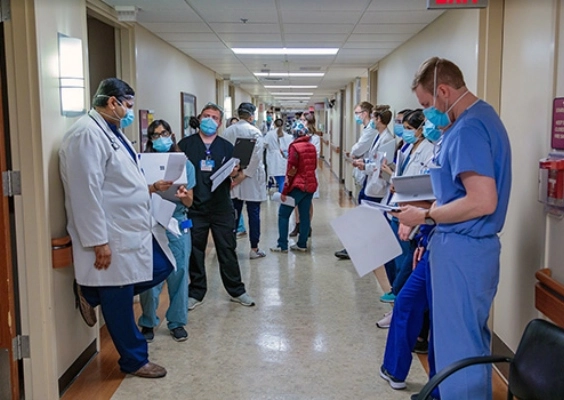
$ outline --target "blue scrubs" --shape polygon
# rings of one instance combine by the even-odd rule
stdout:
[[[187,325],[188,313],[188,265],[191,249],[191,238],[190,229],[183,231],[181,236],[177,237],[168,231],[166,232],[169,243],[169,247],[175,258],[177,270],[171,273],[166,280],[167,284],[170,301],[169,307],[166,313],[167,327],[170,330]],[[164,282],[140,294],[140,301],[143,312],[138,321],[139,326],[146,327],[155,327],[159,325],[160,320],[156,313],[159,303],[159,298]],[[189,161],[186,162],[187,181],[186,188],[189,190],[195,186],[195,170],[193,164]],[[187,208],[179,201],[172,216],[179,221],[179,225],[187,219]]]
[[[506,215],[511,184],[511,153],[507,133],[494,108],[480,100],[463,112],[444,134],[442,144],[437,148],[434,167],[430,171],[438,207],[464,197],[466,193],[460,177],[463,172],[473,172],[495,179],[498,198],[497,208],[493,214],[458,223],[439,224],[430,241],[430,268],[432,295],[432,322],[437,372],[461,358],[490,354],[490,343],[491,335],[487,325],[490,310],[499,280],[500,243],[497,235],[502,229]],[[474,366],[456,373],[440,385],[441,399],[446,400],[492,400],[491,379],[491,366]]]

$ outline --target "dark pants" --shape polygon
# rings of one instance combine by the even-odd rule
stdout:
[[[136,324],[133,309],[133,297],[157,285],[166,279],[174,268],[154,238],[153,239],[153,280],[124,286],[103,286],[99,287],[81,286],[83,296],[93,307],[100,305],[108,331],[117,350],[120,355],[119,363],[121,371],[128,373],[136,371],[148,362],[148,349],[146,340],[139,330]]]
[[[249,224],[249,236],[251,248],[258,248],[258,244],[260,239],[260,207],[261,203],[257,201],[245,201],[238,199],[233,199],[233,204],[236,211],[237,218],[242,214],[243,204],[246,203],[247,207],[248,220]]]
[[[236,220],[234,211],[222,214],[206,213],[199,213],[191,211],[191,217],[193,225],[191,229],[192,241],[192,250],[189,267],[190,280],[189,291],[191,297],[199,301],[203,299],[207,291],[207,285],[205,265],[205,254],[210,229],[213,237],[218,259],[221,278],[226,291],[233,297],[237,297],[245,293],[245,287],[241,279],[241,275],[236,253],[236,238],[235,234]]]
[[[307,248],[307,242],[311,227],[311,223],[309,213],[313,197],[313,193],[304,192],[298,189],[293,189],[287,196],[294,198],[297,209],[300,216],[299,234],[297,244],[298,247],[303,248]],[[283,204],[281,204],[279,208],[278,217],[278,226],[279,232],[278,247],[284,250],[288,250],[288,241],[289,219],[294,208]]]

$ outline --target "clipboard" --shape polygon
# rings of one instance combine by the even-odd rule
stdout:
[[[232,157],[239,159],[241,169],[245,169],[248,166],[252,156],[256,142],[256,138],[236,138]]]

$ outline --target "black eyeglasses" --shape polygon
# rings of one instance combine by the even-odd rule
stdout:
[[[164,130],[160,132],[156,132],[151,135],[151,139],[157,139],[161,137],[165,137],[165,138],[170,136],[172,134],[166,130]]]

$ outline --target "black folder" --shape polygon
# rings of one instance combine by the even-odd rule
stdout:
[[[245,169],[248,165],[252,156],[256,142],[256,138],[237,138],[235,142],[233,153],[233,158],[236,158],[240,160],[240,164],[241,169]]]

